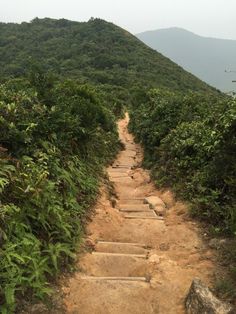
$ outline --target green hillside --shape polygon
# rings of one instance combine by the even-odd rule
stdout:
[[[236,120],[236,100],[232,97],[220,97],[198,93],[178,93],[163,89],[154,89],[143,95],[141,101],[135,104],[131,111],[130,129],[144,149],[144,165],[150,169],[153,180],[159,188],[170,188],[175,192],[176,198],[187,201],[189,213],[207,226],[206,233],[210,238],[227,237],[226,244],[219,249],[220,262],[228,268],[223,278],[216,280],[216,289],[221,296],[231,298],[235,303],[236,283],[236,242],[235,238],[236,232]]]
[[[0,77],[2,78],[11,76],[15,77],[24,75],[27,70],[30,60],[35,60],[43,64],[46,70],[50,70],[61,77],[65,77],[75,78],[83,82],[91,82],[97,84],[105,84],[109,89],[109,85],[116,85],[116,90],[120,88],[129,89],[137,86],[148,87],[167,87],[178,90],[189,90],[208,91],[213,90],[209,86],[192,75],[188,73],[168,59],[145,45],[134,36],[111,23],[98,19],[92,19],[88,22],[74,22],[63,19],[57,20],[47,18],[43,19],[36,18],[31,23],[11,24],[0,23]]]
[[[150,48],[126,31],[112,24],[99,19],[92,19],[86,23],[73,22],[65,20],[35,19],[31,23],[13,24],[0,23],[0,240],[0,313],[6,314],[19,313],[23,300],[27,302],[37,299],[46,300],[52,293],[51,282],[73,263],[89,211],[96,200],[102,178],[106,180],[103,170],[112,160],[121,147],[116,126],[116,119],[122,112],[122,104],[129,105],[132,131],[145,148],[145,164],[152,169],[153,177],[159,185],[174,187],[176,191],[183,189],[181,196],[194,201],[195,214],[214,224],[215,230],[229,234],[236,234],[236,222],[234,189],[235,159],[235,100],[224,97],[221,93],[182,69],[171,61]]]

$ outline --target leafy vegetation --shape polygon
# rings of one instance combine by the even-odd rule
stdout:
[[[214,89],[181,68],[170,60],[145,45],[134,36],[111,23],[98,19],[92,19],[88,22],[74,22],[63,19],[57,20],[47,18],[43,19],[36,18],[31,23],[9,24],[0,23],[0,77],[19,77],[24,76],[31,60],[42,61],[46,71],[51,71],[62,78],[66,77],[78,80],[82,83],[91,83],[114,95],[108,99],[116,99],[111,102],[110,106],[118,100],[126,105],[133,90],[142,87],[152,88],[161,87],[167,87],[177,90],[184,90],[206,91],[217,93]]]
[[[2,313],[12,313],[15,309],[16,304],[15,300],[21,296],[28,297],[32,296],[42,298],[51,291],[47,282],[59,273],[60,269],[69,263],[74,256],[75,249],[81,235],[83,221],[89,207],[95,201],[98,190],[98,180],[102,173],[102,168],[116,153],[119,147],[114,117],[104,106],[99,95],[90,87],[67,80],[62,83],[51,81],[50,76],[34,71],[30,76],[31,81],[21,80],[14,80],[0,86],[0,200],[0,301]]]
[[[71,22],[66,20],[40,19],[35,18],[31,23],[9,24],[0,23],[0,190],[0,304],[2,313],[14,313],[19,297],[29,298],[34,297],[43,298],[50,293],[50,279],[55,278],[63,267],[71,262],[82,231],[82,227],[89,208],[96,198],[99,179],[102,175],[103,166],[113,158],[120,147],[114,118],[122,115],[124,106],[132,106],[131,129],[146,148],[145,164],[152,168],[154,178],[162,185],[170,184],[185,197],[193,202],[193,213],[212,222],[217,229],[232,233],[236,232],[236,216],[234,207],[235,163],[233,157],[235,150],[235,101],[225,98],[217,91],[184,70],[160,54],[147,47],[129,33],[110,23],[97,19],[92,19],[86,23]],[[44,69],[36,64],[43,60]]]
[[[166,90],[152,90],[146,94],[146,102],[134,107],[131,116],[131,129],[135,134],[137,139],[145,146],[145,164],[152,169],[152,176],[160,186],[172,186],[178,194],[191,202],[192,208],[192,213],[201,219],[210,222],[214,227],[216,232],[224,232],[228,234],[236,234],[236,211],[235,186],[236,164],[235,160],[236,150],[236,101],[231,98],[215,97],[204,94],[191,93],[185,96]]]

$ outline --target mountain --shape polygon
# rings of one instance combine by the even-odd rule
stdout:
[[[87,22],[74,22],[63,19],[57,20],[48,18],[36,19],[29,23],[24,22],[20,24],[6,23],[0,23],[0,79],[25,75],[32,60],[41,63],[45,69],[51,71],[62,78],[72,78],[84,82],[88,82],[108,88],[118,89],[125,101],[127,91],[136,87],[158,87],[165,86],[176,90],[215,91],[214,89],[191,74],[187,72],[170,60],[154,50],[148,47],[135,37],[123,29],[113,24],[100,19],[91,19]]]
[[[161,53],[181,66],[185,69],[209,84],[223,91],[229,92],[236,88],[236,85],[232,83],[232,79],[236,79],[236,73],[226,73],[225,70],[229,69],[236,70],[236,40],[230,40],[210,38],[202,37],[180,28],[170,28],[145,32],[135,35],[147,45]]]

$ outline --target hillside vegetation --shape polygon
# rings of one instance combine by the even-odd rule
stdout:
[[[140,86],[150,88],[158,86],[163,86],[178,90],[215,91],[206,84],[187,72],[165,57],[145,45],[134,36],[115,25],[99,19],[92,19],[88,22],[79,23],[66,20],[40,19],[35,18],[31,23],[11,24],[0,23],[0,77],[19,76],[24,75],[31,60],[42,61],[47,71],[51,71],[62,78],[66,77],[75,78],[83,83],[88,82],[101,85],[110,92],[112,85],[113,91],[125,102],[129,101],[128,96],[132,90]]]
[[[71,22],[66,20],[34,19],[31,23],[13,24],[0,23],[0,244],[0,305],[2,314],[18,312],[19,299],[30,300],[35,297],[45,300],[45,296],[50,293],[49,283],[60,274],[61,270],[72,263],[89,209],[96,199],[100,180],[103,176],[103,167],[113,159],[120,147],[115,120],[122,115],[124,106],[129,107],[131,114],[131,128],[145,148],[145,163],[152,168],[154,177],[159,184],[172,186],[193,203],[194,213],[212,222],[214,227],[231,234],[236,232],[236,217],[234,206],[235,163],[233,156],[235,149],[235,102],[223,96],[219,92],[185,71],[165,57],[146,46],[129,33],[113,24],[97,19],[92,19],[86,23]]]
[[[14,81],[0,85],[0,217],[0,295],[1,313],[13,313],[16,305],[16,300],[23,296],[25,301],[31,297],[43,298],[50,293],[48,281],[58,275],[60,270],[70,263],[73,259],[75,250],[78,245],[83,228],[84,221],[90,207],[95,200],[98,192],[98,184],[103,172],[103,166],[115,156],[119,147],[115,122],[111,113],[105,108],[99,95],[89,86],[82,86],[70,81],[50,83],[49,77],[39,72],[33,72],[30,81]]]
[[[135,133],[136,137],[143,145],[145,149],[145,165],[151,168],[153,177],[159,186],[171,186],[177,193],[178,197],[182,197],[190,201],[192,213],[200,219],[212,224],[216,233],[236,234],[236,180],[236,164],[235,160],[236,152],[236,101],[231,98],[222,99],[204,94],[191,93],[184,95],[167,90],[158,90],[154,89],[147,93],[145,102],[135,106],[132,111],[130,129]]]
[[[236,201],[236,99],[228,98],[199,93],[180,93],[165,89],[153,89],[147,93],[143,93],[140,98],[136,97],[136,101],[131,111],[130,130],[136,135],[136,140],[142,143],[145,152],[144,165],[151,170],[152,178],[159,188],[170,188],[175,192],[176,198],[186,200],[191,214],[204,224],[206,239],[212,238],[212,240],[223,244],[217,246],[219,264],[225,268],[224,275],[215,278],[215,290],[223,299],[230,299],[235,305],[236,286]]]

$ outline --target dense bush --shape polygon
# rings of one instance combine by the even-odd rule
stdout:
[[[119,146],[114,118],[103,105],[99,96],[88,86],[80,86],[70,81],[62,83],[46,84],[51,79],[45,76],[42,82],[42,76],[35,72],[33,83],[23,80],[15,80],[0,86],[0,242],[0,301],[2,313],[12,313],[16,305],[16,299],[23,295],[25,299],[31,295],[42,298],[50,292],[48,280],[58,274],[59,270],[67,264],[74,256],[74,252],[82,231],[82,223],[89,207],[95,201],[98,190],[98,180],[102,173],[102,168],[116,153]],[[40,93],[41,83],[45,88],[44,93]]]
[[[152,173],[157,183],[163,186],[172,186],[179,195],[189,200],[192,205],[192,212],[200,218],[212,223],[217,231],[223,231],[231,234],[236,232],[236,210],[235,206],[236,184],[235,176],[236,172],[236,101],[231,98],[220,98],[192,93],[184,96],[164,90],[152,90],[147,95],[147,103],[141,104],[132,110],[130,128],[135,134],[137,139],[145,146],[145,164],[152,169]]]

